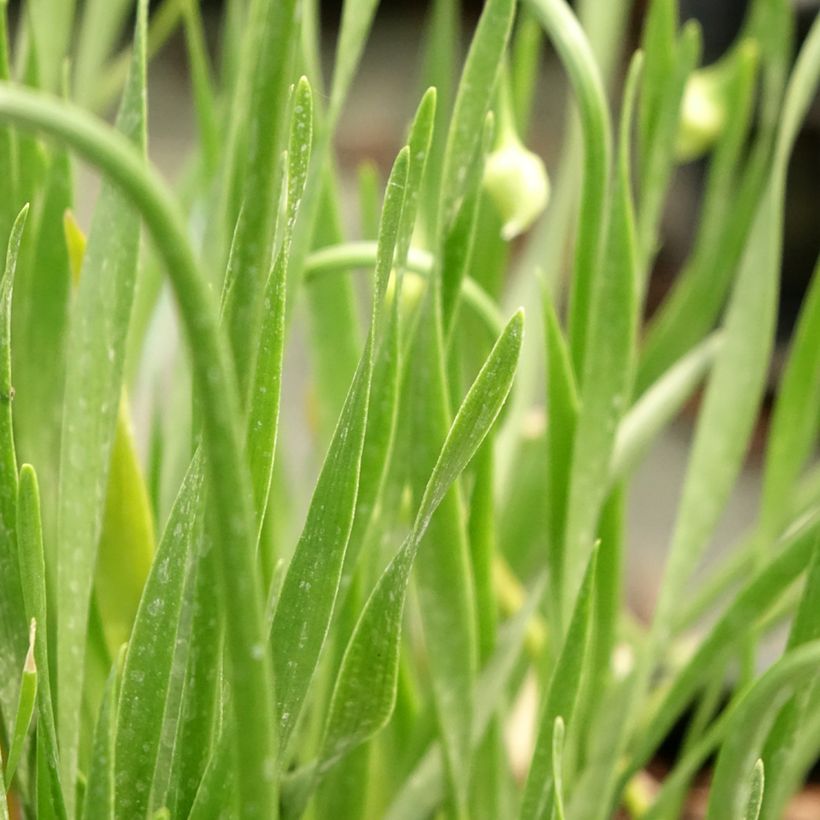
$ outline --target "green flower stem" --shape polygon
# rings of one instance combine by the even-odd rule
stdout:
[[[189,343],[196,388],[201,398],[205,445],[211,474],[212,496],[226,596],[232,605],[225,608],[232,702],[237,725],[242,727],[242,742],[238,748],[239,792],[243,817],[268,817],[276,804],[272,765],[275,759],[270,661],[264,651],[262,594],[254,564],[255,547],[249,478],[243,459],[243,449],[236,420],[240,417],[236,384],[225,343],[218,331],[216,306],[187,237],[182,216],[157,172],[147,165],[127,140],[98,120],[73,106],[46,95],[3,83],[0,87],[0,120],[56,137],[118,184],[140,212],[167,267]]]
[[[306,260],[304,276],[307,283],[327,274],[345,272],[358,268],[372,268],[376,261],[377,243],[373,241],[358,241],[325,247],[309,255]],[[497,338],[503,330],[506,323],[493,299],[480,284],[466,275],[462,283],[462,296],[475,313],[485,324],[492,338]],[[433,270],[434,258],[432,254],[417,248],[410,248],[407,261],[407,270],[427,278]]]

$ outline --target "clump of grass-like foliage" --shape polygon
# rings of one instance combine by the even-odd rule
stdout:
[[[820,475],[812,464],[820,415],[820,276],[813,279],[789,350],[768,433],[757,520],[698,587],[691,585],[740,471],[763,397],[775,331],[788,159],[820,75],[820,22],[794,56],[792,6],[785,0],[752,0],[739,40],[717,65],[700,68],[698,27],[679,24],[676,0],[650,0],[640,50],[616,84],[630,1],[487,0],[461,63],[458,0],[433,0],[420,69],[424,92],[383,190],[372,168],[361,173],[358,233],[344,229],[334,137],[379,2],[346,0],[328,87],[320,71],[318,0],[227,0],[216,62],[205,44],[198,0],[166,0],[149,16],[146,0],[28,0],[21,6],[11,62],[5,0],[0,5],[0,237],[9,246],[0,297],[0,818],[422,818],[431,817],[607,820],[618,809],[653,820],[678,816],[693,776],[715,754],[708,817],[777,819],[820,750]],[[636,464],[702,382],[706,384],[654,619],[639,626],[624,607],[624,501]],[[146,64],[179,25],[187,46],[199,139],[172,192],[146,159]],[[678,163],[703,155],[708,167],[698,236],[675,286],[644,332],[639,327],[668,191]],[[534,94],[542,95],[540,57],[554,48],[569,80],[572,111],[551,192],[542,161],[526,148]],[[148,455],[140,459],[131,428],[130,394],[156,349],[152,322],[168,278],[186,345],[155,390]],[[279,401],[302,406],[288,352],[305,344],[310,364],[309,443],[320,467],[316,480]],[[104,181],[87,235],[71,216],[75,157],[99,169]],[[520,690],[537,691],[532,757],[509,754],[504,732]],[[694,703],[694,715],[673,770],[653,791],[642,773],[670,729]],[[790,624],[786,649],[762,674],[756,661],[758,642],[784,620]],[[114,98],[121,101],[113,127],[97,117]],[[132,47],[118,54],[122,31],[135,18]],[[369,311],[361,311],[361,281],[368,281]]]

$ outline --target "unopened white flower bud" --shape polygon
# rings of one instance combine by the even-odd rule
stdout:
[[[488,156],[483,174],[483,185],[493,202],[503,222],[502,237],[506,240],[510,240],[526,231],[545,209],[549,198],[549,182],[545,166],[540,157],[528,150],[516,139],[508,139]]]
[[[679,162],[688,162],[699,158],[705,154],[714,146],[724,129],[726,118],[726,107],[723,90],[723,84],[713,71],[706,69],[693,72],[686,84],[682,103],[680,120],[676,146],[676,156]]]
[[[739,71],[755,71],[759,48],[754,40],[745,40],[718,62],[695,71],[689,77],[683,95],[676,146],[676,157],[679,162],[688,162],[700,158],[713,148],[726,128],[731,95],[735,93]]]

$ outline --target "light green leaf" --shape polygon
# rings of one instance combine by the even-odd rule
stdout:
[[[391,280],[390,313],[374,366],[368,415],[368,424],[362,459],[356,513],[351,534],[343,582],[344,589],[348,587],[359,556],[373,535],[376,524],[377,511],[382,500],[387,469],[392,456],[399,402],[399,384],[404,364],[400,359],[399,349],[401,325],[400,309],[404,268],[407,264],[410,241],[415,223],[419,192],[427,160],[432,132],[436,98],[434,90],[429,90],[422,99],[411,127],[408,140],[409,168],[401,220],[396,242],[395,265]]]
[[[524,136],[528,133],[531,121],[534,98],[539,76],[543,46],[543,36],[540,26],[530,10],[523,10],[518,17],[511,50],[511,88],[518,132]]]
[[[751,779],[751,786],[748,800],[742,820],[758,820],[760,813],[764,796],[764,789],[765,781],[763,760],[758,759],[753,769]]]
[[[79,743],[84,651],[92,579],[101,527],[121,386],[125,346],[138,263],[140,228],[140,217],[119,189],[107,182],[98,201],[70,323],[67,343],[67,369],[63,416],[58,522],[57,645],[58,733],[67,810],[72,815]],[[118,128],[144,155],[146,139],[145,50],[146,2],[142,2],[136,30],[135,58],[117,119]]]
[[[596,572],[597,548],[591,554],[559,657],[553,670],[549,685],[545,692],[542,709],[539,719],[539,732],[523,795],[519,820],[550,820],[555,802],[556,781],[553,776],[553,769],[556,764],[553,758],[554,745],[553,741],[556,718],[566,720],[570,725],[578,700],[592,627],[593,598]]]
[[[442,170],[439,230],[442,236],[448,231],[454,220],[465,194],[469,167],[480,145],[486,116],[490,108],[512,27],[516,3],[512,0],[489,0],[485,4],[470,46],[459,85],[446,146]]]
[[[203,474],[202,454],[198,451],[191,463],[168,521],[142,595],[125,657],[120,687],[115,746],[115,806],[117,816],[143,816],[150,806],[151,790],[169,695],[170,682],[185,583],[198,541]]]
[[[559,322],[552,298],[545,290],[543,296],[546,352],[546,378],[547,402],[546,449],[547,453],[545,502],[547,509],[547,565],[550,571],[550,608],[553,623],[560,623],[561,598],[564,585],[564,542],[569,484],[566,478],[570,473],[574,437],[579,409],[579,399],[568,346]]]
[[[433,689],[436,716],[448,765],[452,795],[459,811],[466,811],[467,789],[474,688],[478,664],[477,627],[475,615],[475,593],[469,554],[463,499],[460,486],[453,481],[454,486],[443,496],[415,559],[415,549],[402,573],[415,560],[419,606]],[[405,388],[407,450],[404,457],[416,502],[423,494],[450,427],[450,387],[445,370],[445,349],[439,291],[434,280],[427,288],[425,300],[418,319],[414,344],[407,355],[410,366]]]
[[[73,199],[73,179],[70,156],[64,148],[52,147],[50,161],[42,185],[45,189],[33,200],[39,204],[32,213],[30,242],[24,243],[21,253],[20,274],[15,284],[13,369],[17,396],[15,407],[15,433],[21,459],[37,465],[39,481],[42,489],[43,523],[49,566],[55,566],[57,549],[55,545],[61,428],[66,359],[66,342],[72,284],[69,256],[64,235],[64,216]]]
[[[638,317],[637,274],[637,254],[634,211],[632,202],[630,161],[632,114],[641,68],[641,59],[639,54],[632,62],[624,95],[619,156],[612,192],[606,259],[600,275],[590,282],[589,327],[586,339],[584,365],[580,388],[580,408],[574,434],[564,542],[565,566],[562,594],[562,624],[569,616],[594,542],[597,523],[606,494],[607,486],[600,477],[607,474],[617,429],[631,393]]]
[[[23,465],[20,472],[17,515],[17,542],[19,546],[20,570],[26,617],[37,624],[38,638],[34,645],[34,657],[38,672],[37,695],[37,729],[38,791],[48,803],[51,815],[57,818],[65,818],[66,814],[60,779],[59,758],[51,686],[48,649],[48,623],[45,562],[40,511],[40,497],[36,473],[30,465]]]
[[[560,715],[555,718],[552,742],[552,770],[554,801],[552,819],[557,820],[564,820],[565,816],[563,794],[563,770],[565,723]]]
[[[445,337],[450,338],[457,309],[467,274],[467,268],[474,263],[473,258],[479,250],[476,246],[482,202],[485,195],[482,184],[487,156],[492,149],[495,132],[495,121],[491,111],[485,119],[482,135],[475,157],[466,170],[463,199],[443,239],[440,264],[441,276],[441,303]]]
[[[680,37],[676,37],[677,19],[677,3],[661,0],[652,11],[655,18],[648,21],[646,34],[647,80],[650,84],[649,92],[642,100],[641,114],[640,149],[638,160],[640,197],[638,210],[637,243],[640,278],[640,292],[643,296],[650,263],[655,253],[660,220],[669,185],[675,166],[675,147],[680,118],[679,113],[687,78],[698,63],[701,46],[700,29],[694,21],[689,21],[682,30]]]
[[[16,175],[17,171],[14,153],[16,145],[16,138],[12,130],[8,126],[0,129],[0,173],[5,182],[7,192],[4,198],[6,201],[0,204],[0,241],[5,240],[10,230],[16,215],[16,209],[19,204]],[[8,22],[8,4],[7,0],[0,5],[0,79],[7,82],[10,78]]]
[[[648,324],[637,381],[638,393],[643,392],[650,382],[657,380],[666,368],[698,342],[714,325],[731,285],[765,181],[765,172],[770,156],[771,141],[768,137],[758,139],[746,164],[741,165],[753,112],[757,60],[752,47],[743,50],[737,65],[738,76],[734,78],[726,120],[726,129],[715,150],[709,166],[698,233],[692,253],[676,280],[669,295]]]
[[[423,87],[436,87],[437,100],[433,139],[422,191],[423,202],[420,215],[425,236],[433,236],[437,230],[437,210],[439,202],[441,175],[448,133],[448,124],[456,91],[456,65],[460,48],[460,4],[447,0],[434,0],[429,5],[420,71]]]
[[[817,537],[818,521],[816,516],[807,521],[780,545],[776,555],[748,580],[719,618],[683,668],[676,674],[673,682],[638,733],[632,751],[632,766],[643,765],[699,688],[707,671],[713,669],[735,651],[740,641],[781,597],[783,593],[806,567]]]
[[[482,741],[504,695],[509,686],[524,646],[531,619],[539,604],[546,584],[542,577],[537,583],[522,607],[509,622],[500,628],[495,651],[477,679],[475,721],[472,737],[474,749]],[[440,743],[434,742],[407,778],[385,813],[385,820],[413,820],[420,815],[431,815],[446,797],[446,782],[445,763]]]
[[[285,331],[285,317],[287,270],[292,241],[292,233],[304,191],[311,153],[313,121],[313,105],[310,85],[303,76],[298,83],[293,96],[293,111],[287,157],[287,199],[282,241],[264,288],[262,316],[256,365],[249,402],[249,411],[246,448],[251,471],[258,538],[260,537],[269,495],[277,440]]]
[[[788,159],[798,130],[820,76],[820,24],[816,24],[805,42],[789,85],[768,186],[760,204],[723,325],[723,345],[712,372],[700,414],[671,545],[665,577],[660,593],[654,633],[660,643],[678,605],[678,596],[706,546],[730,493],[742,463],[764,389],[775,328],[783,227],[783,199]]]
[[[117,710],[122,672],[124,664],[126,648],[122,647],[110,672],[102,698],[94,735],[82,816],[86,820],[115,820],[115,741],[117,729]]]
[[[128,396],[122,391],[111,454],[111,462],[97,560],[94,589],[109,651],[113,657],[119,647],[128,640],[154,553],[155,546],[154,527],[146,488],[137,454],[128,406]]]
[[[788,695],[796,691],[798,687],[815,678],[820,660],[820,641],[814,641],[788,652],[778,661],[742,695],[732,711],[718,758],[710,790],[707,820],[719,820],[727,816],[743,817],[749,802],[750,783],[747,773],[752,770],[761,745],[779,706]]]
[[[373,364],[373,347],[379,337],[383,311],[382,303],[392,262],[401,215],[408,169],[408,152],[405,147],[398,156],[386,191],[376,268],[371,331],[315,489],[303,532],[292,559],[277,604],[271,632],[281,744],[284,751],[303,704],[329,629],[354,516],[365,433]]]
[[[83,105],[89,105],[94,99],[96,86],[99,82],[101,71],[117,46],[129,13],[132,9],[134,4],[133,0],[88,0],[83,7],[77,34],[74,75],[74,86],[77,98]]]
[[[36,638],[36,621],[32,620],[30,628],[29,646],[24,665],[19,690],[15,723],[5,764],[4,777],[4,785],[7,792],[10,787],[14,778],[23,748],[24,743],[28,735],[36,702],[38,673],[34,655],[34,650]]]
[[[76,0],[33,0],[28,6],[30,18],[30,35],[36,40],[39,59],[39,70],[42,88],[48,91],[55,92],[59,90],[62,73],[63,62],[69,51],[75,13]]]
[[[559,54],[571,81],[581,120],[584,151],[584,168],[570,303],[569,333],[575,374],[583,374],[583,368],[593,284],[599,273],[606,236],[606,211],[612,151],[611,126],[606,97],[598,66],[584,33],[565,0],[527,0],[527,4],[550,38]]]
[[[424,493],[412,532],[379,580],[365,607],[348,645],[333,694],[322,754],[323,767],[327,767],[381,729],[389,718],[395,701],[401,620],[411,567],[420,543],[433,515],[453,482],[469,462],[492,426],[510,390],[522,340],[523,315],[519,313],[514,316],[488,358],[454,420]]]
[[[11,314],[13,285],[19,250],[28,211],[26,206],[18,217],[10,237],[3,276],[0,280],[0,713],[9,722],[16,708],[16,682],[23,664],[25,627],[22,592],[19,581],[18,552],[16,541],[16,523],[18,478],[12,417],[12,406],[14,395],[11,372]]]
[[[666,426],[676,417],[710,368],[721,348],[721,336],[716,332],[687,353],[664,373],[638,400],[624,415],[619,426],[613,449],[610,470],[612,484],[627,477],[651,443]]]
[[[760,506],[760,527],[764,537],[777,533],[787,519],[797,480],[813,451],[818,429],[817,415],[806,410],[820,405],[820,260],[815,268],[811,286],[804,300],[775,402],[768,438]]]
[[[296,27],[296,0],[254,0],[249,11],[243,67],[247,89],[247,97],[238,92],[234,95],[231,126],[243,130],[243,139],[234,138],[229,144],[227,223],[236,227],[226,279],[227,302],[225,315],[239,386],[241,403],[245,403],[255,360],[262,305],[262,292],[270,266],[277,201],[275,194],[278,173],[278,160],[285,131],[285,113]]]
[[[209,177],[216,171],[220,150],[220,129],[217,117],[217,103],[213,86],[212,74],[199,0],[184,0],[183,13],[183,21],[197,122],[205,173]]]
[[[206,527],[203,533],[203,541],[197,564],[192,604],[191,623],[184,684],[176,729],[175,751],[165,799],[176,817],[187,817],[194,803],[216,741],[223,679],[222,659],[223,625],[215,599],[219,568]],[[223,744],[230,750],[230,741]]]
[[[222,742],[226,739],[222,736],[214,749],[190,810],[189,820],[210,820],[219,814],[223,807],[230,803],[236,783],[236,773],[235,768],[232,764],[232,752],[230,742]]]
[[[361,59],[378,4],[378,0],[345,0],[343,8],[337,45],[328,113],[328,127],[332,132],[340,115],[354,76]]]
[[[429,88],[425,93],[418,107],[409,132],[407,143],[410,153],[410,162],[407,183],[407,187],[400,229],[396,245],[396,267],[402,269],[406,266],[417,215],[421,185],[426,171],[433,138],[437,109],[437,92],[435,88]]]
[[[818,690],[816,681],[796,693],[779,714],[768,736],[762,757],[771,778],[764,799],[763,817],[774,818],[782,814],[789,795],[788,789],[794,777],[793,766],[795,761],[793,756],[798,737],[804,732],[814,694]],[[820,591],[820,539],[816,538],[812,557],[806,572],[806,580],[792,624],[787,644],[788,650],[820,638],[820,616],[816,605]]]

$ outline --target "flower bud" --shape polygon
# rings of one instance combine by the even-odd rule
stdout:
[[[528,150],[515,138],[508,138],[487,157],[483,178],[483,186],[493,202],[503,222],[502,237],[506,240],[510,240],[526,231],[546,208],[549,196],[549,182],[544,164],[540,157]]]
[[[707,67],[694,71],[688,79],[683,96],[676,146],[676,157],[679,162],[689,162],[700,158],[713,148],[726,127],[730,101],[743,72],[754,72],[757,61],[758,47],[754,41],[746,40],[719,61]]]
[[[676,156],[679,162],[690,162],[703,156],[714,146],[724,129],[726,116],[726,108],[722,84],[712,71],[705,69],[693,72],[686,85],[683,97],[676,147]]]

